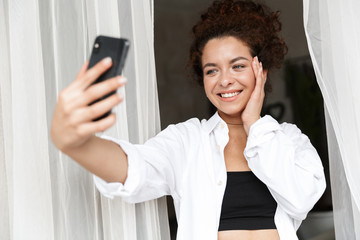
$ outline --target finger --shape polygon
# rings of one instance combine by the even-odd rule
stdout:
[[[260,101],[263,97],[264,90],[263,71],[261,64],[256,60],[258,59],[254,59],[253,70],[254,68],[255,79],[255,87],[250,98],[256,102]]]
[[[264,82],[265,84],[267,80],[267,76],[268,70],[263,68],[263,69]]]
[[[77,128],[78,134],[85,136],[99,132],[102,132],[114,125],[116,121],[116,117],[114,113],[113,113],[108,116],[98,121],[93,122],[89,122],[79,125],[78,130]]]
[[[254,60],[254,65],[253,67],[256,80],[256,85],[260,85],[265,84],[266,80],[266,74],[265,76],[264,71],[262,63],[258,61],[257,57],[255,57]]]
[[[265,92],[264,91],[266,79],[264,75],[262,63],[260,61],[259,77],[260,75],[261,83],[260,81],[261,87],[261,93]]]
[[[262,84],[264,84],[266,79],[265,79],[264,75],[262,62],[260,62],[259,75],[259,76],[261,79]]]
[[[92,120],[102,116],[106,113],[108,112],[117,105],[123,101],[123,96],[122,96],[118,94],[113,94],[105,99],[101,100],[100,101],[95,103],[90,106],[83,108],[79,109],[79,110],[76,115],[78,116],[79,121],[83,122],[87,122],[92,121]]]
[[[262,63],[257,59],[256,63],[257,69],[257,78],[261,80],[261,82],[263,81],[262,76]]]
[[[258,58],[256,55],[253,59],[252,63],[252,67],[255,75],[256,78],[259,70],[258,59]]]
[[[91,84],[98,78],[107,70],[111,67],[112,63],[112,61],[110,57],[106,57],[91,68],[87,70],[81,78],[78,79],[80,79],[82,88],[85,89]]]
[[[100,83],[95,84],[91,86],[87,89],[86,90],[84,94],[84,98],[82,98],[81,106],[85,106],[88,105],[98,99],[103,97],[112,92],[117,91],[117,89],[124,86],[125,85],[127,81],[125,77],[119,76],[107,80]]]
[[[59,96],[59,101],[61,101],[61,105],[66,108],[66,112],[70,115],[72,111],[86,107],[95,101],[111,93],[112,92],[116,92],[118,88],[119,88],[125,85],[127,81],[125,77],[118,76],[120,77],[115,77],[100,83],[95,84],[90,87],[84,92],[80,90],[75,88],[73,85],[71,89],[66,89],[66,91],[62,91]]]
[[[261,61],[260,64],[260,74],[262,81],[262,88],[264,89],[266,81],[267,81],[267,70],[264,70],[262,63]]]
[[[87,60],[82,66],[76,77],[74,81],[65,88],[69,90],[69,91],[73,89],[77,90],[76,89],[81,85],[82,76],[83,77],[87,70],[87,68],[89,63]]]
[[[78,74],[77,75],[75,80],[77,80],[81,78],[85,73],[87,69],[89,63],[87,60],[82,66]]]
[[[264,72],[263,66],[261,62],[260,63],[260,74],[262,81],[261,79],[260,95],[260,99],[263,100],[265,96],[265,85],[267,78],[266,79],[267,75],[267,71]]]
[[[263,63],[259,62],[257,55],[255,58],[254,56],[253,65],[253,69],[256,80],[255,85],[258,86],[260,85],[260,88],[263,81],[262,72],[262,70],[261,72],[262,68],[262,64]]]
[[[263,80],[262,82],[262,80],[261,63],[259,61],[257,56],[253,59],[252,63],[252,67],[254,72],[255,78],[255,86],[254,93],[256,94],[260,92],[261,90]]]

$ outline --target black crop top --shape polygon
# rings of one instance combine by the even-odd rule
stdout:
[[[219,231],[230,230],[248,230],[271,229],[276,229],[274,218],[277,204],[265,184],[258,179],[251,171],[247,171],[243,172],[227,172],[227,183],[223,200],[220,220]]]

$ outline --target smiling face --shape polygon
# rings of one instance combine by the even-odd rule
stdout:
[[[245,108],[255,87],[255,76],[251,65],[253,58],[248,47],[241,41],[234,37],[228,36],[227,37],[215,38],[208,41],[204,47],[202,56],[203,78],[205,91],[208,98],[217,109],[220,115],[226,122],[237,123],[241,123],[241,113]]]

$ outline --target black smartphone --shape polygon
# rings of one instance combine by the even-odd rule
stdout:
[[[117,38],[105,36],[100,35],[96,37],[92,50],[89,62],[88,69],[89,69],[95,65],[100,61],[106,57],[111,57],[112,61],[112,66],[97,79],[92,84],[96,84],[103,81],[121,74],[125,63],[125,61],[130,44],[128,40],[123,38]],[[114,91],[101,98],[89,104],[91,105],[108,97],[117,92]],[[93,121],[97,121],[108,116],[112,112],[110,111],[103,115],[93,120]]]

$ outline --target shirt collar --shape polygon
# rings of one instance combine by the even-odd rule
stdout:
[[[219,115],[217,111],[216,111],[214,115],[209,119],[206,121],[207,120],[203,120],[202,124],[204,129],[206,132],[206,133],[210,134],[218,125],[222,123],[225,124],[225,123],[221,117]]]

